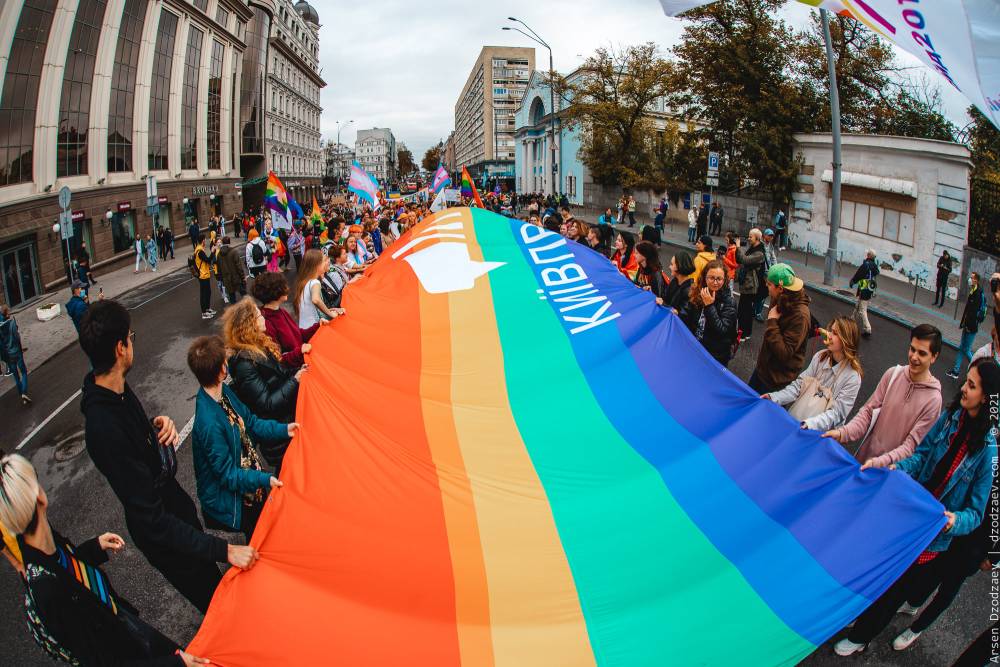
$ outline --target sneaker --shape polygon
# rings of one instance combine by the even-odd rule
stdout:
[[[845,638],[834,644],[834,651],[837,655],[844,656],[849,656],[853,654],[863,652],[867,645],[854,643],[847,638]]]
[[[914,616],[919,612],[920,608],[919,606],[915,607],[910,605],[904,602],[904,603],[897,611],[897,613],[909,615]]]
[[[909,628],[907,628],[895,638],[892,644],[894,650],[899,651],[905,650],[917,640],[921,633],[915,633]]]
[[[202,320],[212,319],[214,316],[214,314],[209,312],[203,312],[201,316]]]
[[[32,402],[32,400],[28,395],[24,394],[21,395],[22,405],[26,405]]]
[[[956,380],[960,378],[960,374],[957,372],[953,370],[946,372],[947,376],[951,378]]]
[[[215,310],[211,308],[209,308],[206,312],[211,313],[209,314],[213,315],[217,314]]]

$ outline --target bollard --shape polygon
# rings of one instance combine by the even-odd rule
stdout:
[[[914,304],[916,303],[917,291],[920,279],[919,276],[914,276],[914,290],[913,294],[912,303]]]
[[[810,244],[807,242],[806,250],[805,255],[805,266],[808,266],[810,253]]]

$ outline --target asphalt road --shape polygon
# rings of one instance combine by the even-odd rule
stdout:
[[[85,453],[82,441],[82,423],[77,392],[88,366],[82,352],[74,345],[55,356],[29,377],[34,404],[23,409],[13,391],[0,398],[0,447],[10,452],[30,435],[20,452],[32,460],[51,499],[50,517],[54,526],[77,542],[107,530],[118,532],[130,543],[118,502]],[[185,364],[186,347],[195,336],[218,330],[218,318],[205,322],[199,316],[197,286],[183,270],[125,295],[121,300],[132,311],[137,360],[128,378],[150,415],[167,414],[182,427],[193,416],[195,385]],[[844,659],[833,655],[830,641],[802,663],[810,665],[845,664],[917,666],[949,665],[988,624],[990,575],[979,574],[969,581],[954,604],[907,652],[895,653],[889,644],[905,626],[904,617],[898,617],[861,657]],[[175,592],[134,548],[127,548],[105,567],[119,593],[137,606],[148,621],[182,644],[191,639],[200,621],[200,614]],[[17,665],[41,666],[53,664],[32,641],[24,623],[21,584],[11,569],[0,564],[0,642],[5,656],[17,656]],[[869,396],[885,368],[904,361],[909,336],[902,326],[874,317],[874,337],[862,342],[860,353],[866,370],[861,397]],[[744,379],[751,375],[761,337],[758,332],[731,363],[730,370]],[[849,313],[849,305],[813,292],[811,309],[823,324],[836,314]],[[195,496],[189,438],[179,449],[179,480]],[[946,348],[933,371],[942,381],[946,402],[959,386],[944,375],[954,360],[954,352]],[[733,646],[734,662],[739,662],[740,646]],[[221,311],[216,293],[212,303]]]

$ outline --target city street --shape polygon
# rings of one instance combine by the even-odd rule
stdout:
[[[82,540],[104,531],[118,532],[129,541],[118,502],[91,463],[82,443],[82,419],[76,394],[88,365],[81,351],[74,345],[58,354],[30,376],[34,404],[22,409],[14,391],[0,397],[0,410],[5,416],[2,447],[9,452],[30,435],[20,452],[33,461],[50,496],[52,524],[73,540]],[[219,318],[202,322],[197,306],[197,286],[183,270],[126,294],[121,300],[132,312],[137,359],[128,379],[150,415],[167,414],[182,428],[192,416],[196,387],[185,362],[187,346],[194,337],[218,329]],[[967,585],[956,602],[907,652],[897,653],[888,644],[905,625],[900,616],[861,658],[842,659],[833,655],[828,642],[802,664],[813,665],[853,664],[915,666],[948,664],[987,625],[988,575],[979,573]],[[152,569],[137,550],[128,548],[105,567],[119,593],[137,605],[146,619],[183,644],[193,636],[201,616]],[[0,567],[0,641],[27,666],[52,664],[25,632],[20,584],[11,569]],[[861,358],[866,368],[874,369],[865,376],[861,397],[872,393],[882,369],[904,361],[908,337],[904,328],[880,318],[874,320],[875,335],[861,344]],[[752,372],[761,338],[758,332],[731,363],[730,369],[744,380]],[[847,308],[842,302],[812,292],[812,312],[823,323]],[[180,447],[178,476],[183,486],[194,495],[195,491],[190,452],[190,437]],[[954,351],[946,347],[935,368],[947,402],[959,385],[943,375],[947,365],[954,362]],[[668,246],[661,253],[668,262]],[[812,341],[810,351],[816,350],[817,341]],[[740,647],[733,647],[735,660]],[[221,310],[215,293],[215,307]]]

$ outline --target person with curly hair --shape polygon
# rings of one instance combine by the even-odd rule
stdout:
[[[304,365],[296,371],[281,362],[281,348],[266,332],[266,319],[251,298],[246,297],[223,314],[223,330],[226,346],[230,351],[228,365],[232,388],[236,395],[256,416],[287,424],[293,422],[300,379],[308,366]],[[289,439],[281,438],[276,440],[259,440],[260,450],[267,462],[279,468]]]

